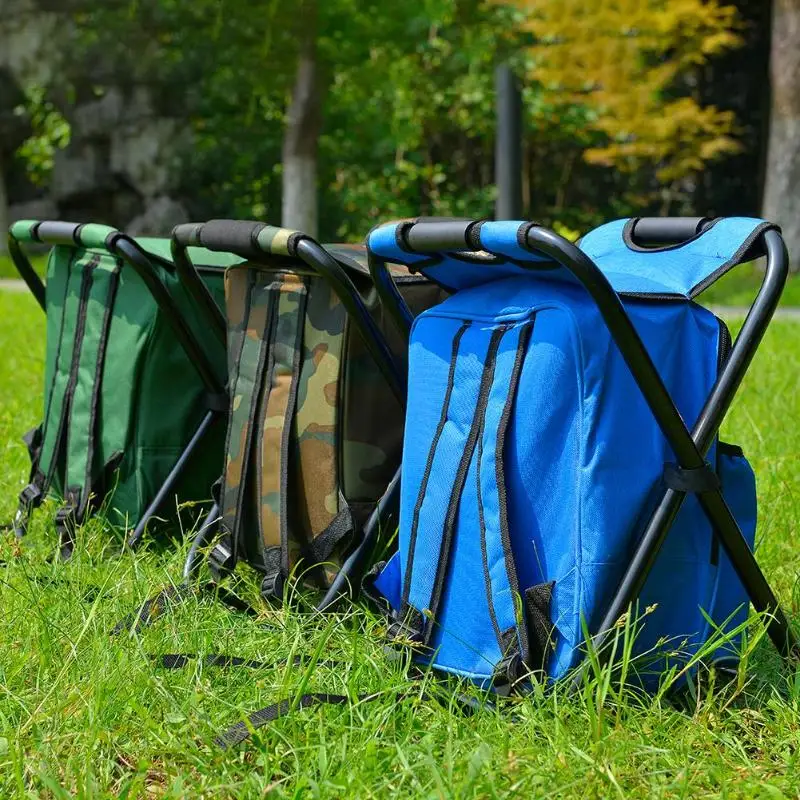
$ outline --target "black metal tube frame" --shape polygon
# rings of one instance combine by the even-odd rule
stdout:
[[[762,235],[768,262],[763,283],[727,360],[706,401],[692,433],[688,430],[616,292],[598,266],[575,245],[547,229],[533,225],[527,230],[524,245],[527,250],[546,254],[569,271],[583,286],[592,298],[666,439],[683,469],[696,469],[705,466],[705,456],[731,404],[776,308],[788,274],[788,256],[784,242],[777,230],[768,230]],[[800,657],[800,644],[719,489],[698,494],[700,503],[757,612],[765,613],[768,635],[782,655]],[[638,597],[686,495],[671,489],[666,489],[633,552],[626,570],[591,640],[602,662],[610,656],[607,643],[619,618]],[[411,313],[391,280],[384,260],[370,253],[370,270],[379,294],[406,337],[410,334]],[[535,270],[535,265],[518,262],[520,266]]]
[[[294,245],[294,254],[316,273],[326,280],[342,303],[385,379],[404,409],[406,393],[405,377],[392,353],[385,337],[378,327],[347,272],[326,249],[309,236],[299,236]],[[327,610],[340,598],[346,595],[354,596],[358,593],[369,555],[375,547],[383,522],[399,507],[400,468],[393,478],[364,527],[362,537],[348,556],[334,581],[318,605],[317,610]],[[173,234],[172,247],[173,259],[180,279],[198,304],[206,309],[211,324],[225,337],[227,326],[222,314],[212,312],[208,307],[208,293],[188,254],[188,232],[199,239],[199,225],[190,231],[191,226],[182,226]],[[196,574],[196,550],[191,550],[184,569],[185,576]],[[210,514],[203,527],[207,529],[215,521]],[[203,246],[215,250],[214,241],[204,241]],[[255,251],[250,255],[268,257],[268,253]]]
[[[105,242],[105,248],[111,255],[115,255],[136,272],[147,288],[159,308],[170,324],[181,346],[196,369],[207,390],[212,397],[224,394],[225,388],[217,376],[209,359],[185,321],[173,298],[161,280],[145,251],[131,238],[116,230],[108,236]],[[172,492],[189,458],[221,413],[211,409],[204,417],[190,441],[165,479],[153,500],[137,523],[128,540],[128,546],[133,548],[141,541],[148,523],[159,510],[163,502]],[[8,234],[9,252],[13,262],[43,311],[46,311],[46,291],[43,283],[33,268],[16,238]],[[76,247],[80,247],[80,224],[57,223],[62,230],[59,235],[52,238],[46,236],[38,237],[40,243]]]

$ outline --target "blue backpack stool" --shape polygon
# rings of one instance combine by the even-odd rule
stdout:
[[[756,501],[754,474],[739,448],[719,441],[716,435],[775,309],[788,272],[787,252],[777,227],[757,219],[640,218],[613,222],[588,233],[578,247],[536,223],[447,220],[418,220],[378,226],[368,237],[370,268],[383,303],[409,341],[408,397],[400,496],[399,550],[373,577],[371,591],[384,597],[391,609],[390,637],[413,647],[418,660],[497,690],[525,684],[532,674],[558,680],[580,663],[588,630],[601,659],[609,658],[615,625],[633,603],[646,610],[634,645],[644,682],[649,685],[669,666],[683,668],[717,629],[730,632],[708,660],[735,662],[749,601],[767,616],[769,635],[784,654],[798,645],[754,556]],[[767,254],[765,282],[734,345],[723,322],[692,299],[736,264]],[[391,280],[385,262],[403,263],[453,292],[449,299],[413,318]]]

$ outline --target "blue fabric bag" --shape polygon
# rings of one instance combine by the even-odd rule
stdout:
[[[453,292],[447,300],[417,316],[411,331],[398,550],[373,581],[393,610],[392,635],[415,646],[419,660],[487,686],[508,685],[535,671],[558,680],[581,660],[585,626],[594,631],[618,584],[664,480],[665,467],[676,459],[589,293],[546,255],[520,247],[521,222],[483,222],[470,227],[475,253],[419,254],[402,245],[401,224],[382,225],[371,233],[367,243],[374,257],[414,267]],[[731,348],[725,324],[691,298],[746,256],[752,243],[770,226],[759,219],[721,219],[682,245],[647,250],[633,244],[632,220],[615,221],[590,232],[579,245],[614,287],[684,421],[692,428]],[[636,666],[649,684],[668,666],[684,664],[718,627],[730,631],[747,619],[748,597],[694,495],[688,495],[639,597],[640,630],[635,642]],[[751,550],[755,538],[756,502],[754,474],[739,448],[715,442],[707,456]],[[712,659],[736,659],[740,636],[730,636]],[[536,272],[520,266],[534,261]]]

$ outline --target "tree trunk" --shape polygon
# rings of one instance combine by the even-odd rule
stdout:
[[[794,268],[800,267],[800,0],[774,0],[772,14],[771,73],[771,111],[763,217],[780,225],[790,253],[794,260]]]
[[[284,132],[282,159],[282,227],[300,230],[314,237],[318,236],[317,159],[318,140],[321,127],[319,80],[314,26],[310,25],[298,57],[296,77]]]

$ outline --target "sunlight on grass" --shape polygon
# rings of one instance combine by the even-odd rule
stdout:
[[[19,273],[11,258],[6,255],[0,255],[0,279],[20,279]],[[31,254],[30,259],[31,263],[35,270],[40,276],[45,274],[47,262],[47,254]]]
[[[111,639],[109,629],[157,589],[178,579],[184,553],[158,549],[120,556],[98,519],[84,527],[76,557],[67,566],[48,562],[54,538],[47,510],[41,511],[21,547],[6,535],[0,541],[0,651],[0,797],[232,797],[293,796],[346,797],[651,796],[764,796],[767,781],[777,797],[800,793],[797,744],[800,733],[800,672],[790,677],[766,642],[753,640],[746,673],[729,685],[700,682],[680,707],[663,696],[645,697],[624,687],[610,670],[592,673],[579,694],[537,691],[498,712],[484,711],[467,718],[453,705],[421,697],[427,683],[407,680],[402,663],[392,662],[383,651],[383,622],[359,606],[322,619],[309,610],[264,609],[260,625],[200,595],[168,611],[149,629]],[[800,523],[800,324],[781,322],[774,325],[724,429],[725,437],[742,444],[758,473],[760,506],[759,557],[795,617]],[[19,437],[40,415],[44,317],[27,295],[0,294],[0,515],[8,520],[27,477],[27,455]],[[377,701],[301,711],[260,730],[252,742],[226,753],[213,745],[214,736],[255,709],[302,691],[306,678],[308,690],[351,695],[379,691]],[[276,664],[273,670],[213,669],[194,659],[182,670],[166,670],[150,656],[163,653],[230,654]],[[308,673],[284,662],[316,652],[345,666],[321,664]],[[246,580],[238,589],[256,602],[254,585]]]

